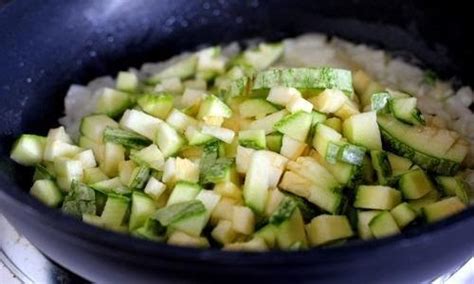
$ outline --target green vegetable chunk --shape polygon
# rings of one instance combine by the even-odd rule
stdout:
[[[353,92],[351,72],[347,70],[324,67],[320,68],[299,68],[277,69],[271,69],[257,74],[252,88],[252,93],[265,94],[273,87],[279,86],[296,88],[306,95],[317,93],[325,89],[337,89],[345,92],[348,96],[352,96]]]
[[[130,131],[110,127],[106,127],[104,131],[104,135],[103,140],[106,142],[110,142],[121,145],[127,148],[136,149],[141,149],[148,146],[152,143],[149,139],[145,137]]]
[[[67,214],[71,215],[78,218],[81,218],[82,214],[96,214],[96,202],[95,191],[91,188],[74,180],[71,186],[71,190],[65,197],[62,206],[62,211]]]
[[[163,226],[167,226],[174,223],[187,218],[188,217],[196,215],[202,213],[206,211],[206,209],[202,202],[198,200],[193,200],[185,202],[176,203],[166,207],[159,209],[153,216],[153,218],[159,221]]]

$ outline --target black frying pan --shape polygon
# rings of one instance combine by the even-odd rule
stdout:
[[[474,254],[474,208],[434,225],[409,230],[402,235],[372,242],[355,242],[343,247],[320,249],[292,253],[274,252],[261,254],[237,253],[171,247],[100,230],[41,205],[26,193],[30,183],[31,173],[13,164],[8,157],[12,141],[23,132],[45,133],[48,128],[55,126],[63,108],[63,96],[71,83],[84,83],[100,75],[113,74],[130,66],[138,66],[147,61],[157,61],[202,44],[215,44],[256,37],[274,40],[311,31],[316,31],[382,47],[407,58],[416,58],[445,78],[455,77],[463,83],[473,85],[474,46],[470,38],[474,34],[468,6],[444,1],[438,5],[428,1],[295,1],[225,1],[208,1],[84,0],[70,1],[50,0],[36,1],[12,1],[0,9],[0,210],[26,237],[49,257],[85,278],[96,281],[128,283],[169,281],[254,282],[377,282],[426,281],[453,269]]]

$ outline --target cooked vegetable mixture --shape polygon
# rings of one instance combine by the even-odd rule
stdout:
[[[263,43],[228,57],[218,47],[212,47],[180,57],[158,71],[147,76],[133,71],[119,73],[112,86],[97,88],[90,94],[89,111],[81,118],[78,137],[68,135],[63,127],[51,129],[46,137],[28,134],[21,135],[13,147],[10,158],[23,165],[36,167],[30,194],[48,206],[60,208],[63,212],[92,225],[150,240],[181,246],[220,247],[226,250],[266,251],[274,249],[295,250],[334,245],[357,239],[367,240],[395,235],[410,227],[436,222],[464,210],[470,202],[470,190],[464,172],[470,144],[463,136],[440,125],[420,111],[417,97],[405,92],[388,88],[363,71],[320,66],[304,67],[284,67],[285,46],[281,43]]]

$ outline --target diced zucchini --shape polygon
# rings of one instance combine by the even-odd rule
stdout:
[[[391,111],[396,118],[406,123],[414,125],[421,125],[425,123],[423,116],[417,107],[416,108],[417,103],[417,99],[414,97],[407,98],[397,98],[390,100],[389,105]]]
[[[180,148],[184,146],[185,142],[184,138],[179,134],[177,132],[174,128],[165,123],[161,123],[157,129],[155,141],[165,158],[172,156],[179,152]]]
[[[81,134],[89,138],[98,143],[102,143],[103,139],[103,134],[104,130],[108,127],[117,128],[118,124],[116,121],[105,115],[91,115],[84,117],[81,121],[80,130]]]
[[[150,140],[154,140],[158,126],[163,121],[158,118],[149,115],[143,112],[136,110],[130,109],[132,110],[126,110],[120,121],[120,125],[122,128],[130,130],[135,132],[146,137]]]
[[[392,117],[385,115],[379,115],[377,121],[380,127],[383,139],[388,148],[397,154],[409,159],[424,169],[430,171],[443,175],[453,175],[459,168],[461,163],[467,154],[468,146],[464,140],[456,137],[454,133],[444,130],[422,126],[411,126],[399,121]]]
[[[437,176],[439,177],[436,177],[437,184],[439,185],[443,192],[446,196],[457,196],[460,200],[466,204],[469,204],[469,185],[459,177]]]
[[[104,142],[110,142],[121,145],[127,148],[136,149],[141,149],[151,144],[150,140],[143,136],[135,133],[131,131],[124,130],[116,128],[106,127],[103,133],[104,137],[103,138]]]
[[[193,109],[193,113],[196,108],[198,112],[199,108],[199,107],[203,99],[207,97],[207,93],[205,92],[206,88],[202,89],[197,89],[189,88],[187,87],[184,92],[181,98],[180,102],[180,106],[184,108],[186,108],[190,110]],[[205,86],[206,82],[202,81]]]
[[[451,197],[444,199],[434,203],[426,205],[422,209],[423,214],[426,219],[427,223],[433,223],[449,217],[458,213],[466,209],[466,205],[457,197]]]
[[[326,121],[327,117],[326,115],[317,111],[313,111],[311,112],[312,116],[312,127],[316,126],[319,123],[324,123]]]
[[[232,99],[236,97],[245,96],[249,91],[249,87],[251,83],[251,79],[246,76],[241,78],[233,80],[225,87],[221,89],[220,90],[221,97],[224,98],[225,102],[227,103],[231,102]]]
[[[312,203],[324,210],[331,213],[336,213],[340,210],[341,204],[341,195],[339,192],[328,186],[324,186],[318,185],[312,182],[308,179],[302,177],[288,170],[283,176],[281,183],[280,181],[279,187],[284,190],[307,199]]]
[[[250,240],[246,242],[235,242],[224,246],[223,250],[228,251],[235,251],[254,252],[261,252],[268,251],[268,247],[265,241],[259,237],[255,237]]]
[[[374,237],[378,239],[387,237],[401,233],[397,223],[392,215],[389,211],[383,211],[374,217],[369,223],[369,227]]]
[[[342,133],[342,123],[341,119],[340,119],[336,117],[332,117],[327,119],[323,122],[324,124],[330,127],[336,131],[340,133]]]
[[[132,195],[131,202],[131,207],[129,223],[129,230],[131,231],[138,228],[143,226],[149,217],[153,215],[156,210],[156,207],[152,199],[146,195],[138,191],[134,191]]]
[[[284,51],[284,45],[281,43],[260,43],[256,49],[252,49],[244,51],[241,57],[238,58],[236,63],[241,64],[248,65],[258,70],[265,70],[278,60],[282,55]]]
[[[200,237],[192,236],[183,232],[177,231],[173,231],[175,232],[171,233],[167,241],[167,245],[172,245],[184,247],[209,248],[209,244],[208,240],[204,237]]]
[[[362,165],[363,160],[364,160],[366,149],[363,147],[358,146],[348,143],[344,143],[340,148],[338,152],[337,153],[337,160],[350,164],[360,166],[358,165]]]
[[[283,135],[282,144],[280,151],[280,154],[288,158],[289,159],[294,160],[298,157],[301,156],[306,149],[308,145],[298,140],[294,139],[287,135]]]
[[[232,221],[233,211],[228,209],[234,208],[232,207],[235,206],[239,202],[234,199],[226,197],[222,197],[217,205],[211,215],[211,221],[214,225],[215,224],[220,220],[225,220]]]
[[[84,183],[88,185],[92,184],[109,179],[100,169],[101,168],[87,168],[89,169],[84,169],[83,180]]]
[[[96,195],[95,191],[88,187],[78,182],[73,182],[71,187],[71,191],[64,197],[63,203],[61,208],[62,212],[75,217],[81,218],[82,214],[86,213],[91,214],[95,214],[97,206],[96,201]]]
[[[70,144],[60,140],[49,141],[51,140],[47,139],[46,144],[44,149],[43,158],[45,161],[52,162],[56,160],[58,158],[67,157],[71,157],[77,154],[83,150],[80,147],[73,145]]]
[[[298,208],[295,200],[291,198],[287,197],[286,198],[284,197],[275,211],[270,217],[269,220],[269,224],[276,226],[277,226],[288,220],[296,209]]]
[[[408,159],[396,155],[389,152],[387,156],[392,170],[392,174],[395,176],[405,172],[409,170],[413,164],[413,162]]]
[[[386,152],[379,150],[371,150],[370,153],[372,164],[377,176],[377,180],[380,185],[388,185],[390,182],[390,178],[392,175],[392,167],[391,169],[389,158]]]
[[[322,90],[327,89],[337,89],[342,91],[349,95],[353,94],[352,80],[351,71],[346,70],[324,67],[320,68],[299,68],[277,69],[272,69],[258,73],[255,79],[252,89],[253,92],[261,93],[265,93],[274,86],[292,87],[302,91],[303,94],[311,94],[318,93]]]
[[[274,188],[269,190],[269,194],[268,196],[264,214],[266,217],[270,217],[273,213],[275,213],[277,209],[283,201],[285,199],[286,195],[281,191],[277,188]],[[294,200],[301,197],[299,197],[290,193],[287,193],[288,196],[295,197]]]
[[[207,166],[201,166],[201,175],[200,180],[201,184],[205,185],[210,184],[215,184],[229,181],[237,183],[238,179],[238,175],[235,168],[233,159],[225,158],[219,158],[212,163]]]
[[[104,148],[104,156],[103,160],[99,163],[102,171],[108,176],[116,176],[118,173],[118,167],[119,163],[125,159],[125,149],[120,145],[110,142],[106,142]]]
[[[390,211],[398,226],[401,229],[405,227],[410,223],[415,220],[417,216],[416,212],[412,209],[408,203],[405,202],[398,205]]]
[[[159,222],[154,219],[150,218],[148,218],[145,222],[145,224],[139,228],[132,231],[133,236],[154,241],[164,241],[165,238],[166,228],[159,223]]]
[[[269,91],[269,93],[266,99],[268,101],[275,104],[283,106],[287,106],[290,102],[297,98],[298,98],[302,97],[301,93],[296,89],[291,87],[273,86]]]
[[[246,76],[252,75],[254,71],[254,69],[248,66],[244,66],[240,65],[242,66],[234,66],[229,69],[226,73],[215,78],[214,83],[214,87],[217,87],[218,90],[222,90],[230,86],[234,80],[237,80],[242,78]]]
[[[325,245],[338,240],[352,237],[354,234],[352,230],[348,220],[346,216],[341,215],[337,216],[331,215],[321,215],[314,218],[307,226],[308,238],[312,246],[316,246]]]
[[[218,139],[228,144],[232,143],[233,140],[235,135],[235,132],[229,129],[220,127],[203,125],[202,129],[202,133],[206,135],[209,135]]]
[[[247,207],[243,206],[234,206],[233,209],[232,225],[232,229],[236,232],[246,235],[249,235],[253,233],[255,225],[255,216],[251,209]]]
[[[190,126],[197,126],[198,122],[192,117],[191,117],[176,109],[173,109],[166,120],[166,123],[173,127],[177,130],[181,132],[183,132]]]
[[[342,107],[337,110],[334,114],[336,116],[343,120],[345,120],[351,117],[352,116],[360,113],[359,108],[359,104],[354,101],[350,99],[348,99],[342,106]]]
[[[283,110],[276,112],[262,118],[258,119],[254,121],[248,125],[248,129],[258,130],[262,128],[265,132],[265,134],[269,134],[273,132],[274,130],[274,125],[282,119],[287,115],[289,114],[287,110]]]
[[[66,159],[68,158],[58,158],[54,163],[54,168],[57,175],[57,183],[60,188],[64,191],[70,191],[72,182],[75,180],[77,181],[81,181],[83,176],[83,170],[81,161]]]
[[[165,158],[163,154],[158,147],[154,144],[151,145],[139,151],[135,152],[133,152],[130,156],[131,160],[132,160],[138,164],[146,165],[148,167],[159,171],[163,169]]]
[[[250,162],[253,154],[256,150],[250,148],[246,148],[239,145],[237,148],[236,161],[236,165],[238,173],[245,174],[246,174],[249,168]]]
[[[130,199],[124,196],[113,194],[108,194],[107,200],[103,211],[100,217],[103,223],[104,227],[111,229],[116,229],[122,225],[124,221],[126,215],[129,209]]]
[[[201,130],[197,127],[191,125],[186,128],[186,129],[185,133],[184,133],[189,145],[202,145],[207,143],[215,139],[214,137],[209,135],[203,134]]]
[[[72,144],[73,142],[71,138],[66,132],[64,127],[62,126],[59,127],[50,129],[48,132],[47,139],[47,144],[48,144],[54,141],[61,141],[65,143]]]
[[[144,192],[153,199],[153,200],[158,201],[166,189],[166,185],[157,179],[153,177],[150,177],[144,189]]]
[[[420,169],[415,169],[404,174],[400,177],[399,182],[399,186],[404,198],[409,199],[418,199],[422,197],[432,190],[436,190],[434,186],[424,171]]]
[[[135,167],[131,175],[128,183],[128,187],[133,190],[140,190],[144,188],[147,182],[150,175],[150,170],[148,167],[144,166]]]
[[[94,153],[94,155],[97,161],[102,161],[104,158],[104,146],[102,143],[96,142],[89,138],[84,136],[80,136],[79,141],[79,146],[84,149],[91,149]]]
[[[192,182],[194,183],[199,181],[200,168],[197,162],[193,162],[187,159],[183,159],[178,157],[174,160],[175,171],[174,169],[174,179],[177,181],[181,180],[184,181]],[[165,165],[166,176],[167,174],[167,180],[169,175],[168,171]],[[162,179],[165,180],[164,175],[165,177],[165,172]]]
[[[218,98],[212,95],[208,95],[203,101],[200,106],[200,108],[197,117],[199,119],[203,119],[206,117],[221,117],[228,118],[232,116],[232,110],[223,102]]]
[[[319,122],[316,126],[316,130],[312,143],[313,146],[318,152],[321,156],[326,157],[327,152],[328,148],[328,144],[331,142],[338,142],[342,139],[342,135],[333,129]]]
[[[242,192],[240,188],[233,183],[229,181],[225,181],[225,182],[218,183],[214,186],[213,190],[217,193],[225,197],[234,198],[232,199],[238,200],[242,200]]]
[[[276,244],[276,231],[275,226],[271,225],[272,224],[268,224],[256,231],[254,234],[254,238],[260,239],[264,240],[264,241],[269,248],[275,248]]]
[[[310,101],[313,105],[316,110],[323,113],[334,113],[340,109],[349,99],[341,90],[335,89],[327,89],[310,99]]]
[[[361,177],[361,183],[364,184],[374,184],[375,182],[376,176],[375,171],[372,165],[371,158],[370,160],[369,155],[365,155],[361,165],[360,167]]]
[[[206,211],[206,208],[201,201],[197,200],[191,200],[189,201],[172,204],[158,210],[154,213],[153,218],[160,222],[163,226],[167,226],[176,222],[183,220],[192,216],[195,216],[202,213]]]
[[[202,120],[205,125],[220,127],[224,122],[224,117],[216,116],[207,116],[202,119]]]
[[[191,55],[179,61],[168,67],[156,74],[147,79],[147,83],[154,84],[159,83],[162,79],[172,78],[179,77],[177,78],[185,79],[192,76],[196,71],[196,67],[198,58],[194,55]]]
[[[271,114],[279,110],[278,109],[278,108],[269,102],[262,98],[253,98],[243,101],[239,106],[239,113],[242,117],[246,118],[251,117],[263,117],[269,114]]]
[[[305,112],[301,111],[286,116],[277,122],[273,127],[276,130],[292,138],[305,143],[312,121],[312,114]]]
[[[55,180],[54,165],[55,164],[50,164],[50,166],[46,165],[38,164],[35,167],[35,173],[34,171],[33,181],[41,180],[45,179],[50,180]]]
[[[139,84],[139,80],[136,74],[132,72],[125,72],[121,71],[123,72],[119,72],[116,81],[116,88],[121,91],[130,92],[135,92],[138,90]]]
[[[9,157],[19,164],[26,166],[31,166],[40,163],[43,159],[43,155],[46,142],[46,138],[41,136],[26,134],[22,134],[14,144],[11,152]]]
[[[382,145],[380,132],[377,123],[377,116],[375,112],[367,112],[365,113],[357,114],[352,116],[344,121],[343,126],[343,133],[346,138],[352,143],[358,145],[363,146],[371,150],[382,150]]]
[[[215,226],[211,233],[212,238],[218,242],[223,245],[228,244],[233,242],[236,237],[236,233],[233,229],[232,226],[232,222],[227,220],[220,220],[216,227]]]
[[[54,182],[54,181],[46,179],[41,180],[36,180],[30,190],[30,194],[47,206],[52,207],[56,207],[60,205],[63,199],[63,195],[60,190]]]
[[[338,154],[342,149],[343,145],[344,147],[344,142],[338,141],[336,142],[330,141],[327,146],[325,157],[326,161],[331,164],[335,164],[338,159]]]
[[[308,101],[301,97],[294,97],[286,106],[287,110],[291,113],[303,112],[310,113],[312,112],[313,108],[313,107],[312,103]]]
[[[393,188],[385,186],[376,186],[362,185],[357,188],[357,190],[355,198],[354,207],[358,208],[371,209],[384,210],[388,210],[393,208],[401,202],[401,193],[397,190]]]
[[[129,188],[122,184],[119,177],[115,177],[115,178],[104,180],[91,184],[90,186],[94,189],[98,191],[106,193],[127,194],[131,192]]]
[[[96,113],[103,114],[113,118],[121,115],[131,104],[131,99],[129,94],[124,92],[108,88],[104,88],[100,90],[100,93],[96,105]]]
[[[267,148],[266,147],[266,141],[265,132],[262,130],[243,130],[239,132],[239,135],[238,140],[240,145],[244,147],[256,149],[258,150]]]
[[[293,200],[296,204],[297,208],[300,210],[302,218],[305,223],[309,222],[315,217],[320,214],[321,214],[321,210],[317,206],[310,202],[306,199],[288,192],[282,193],[278,189],[274,190],[270,191],[273,192],[274,199],[281,200],[285,198],[289,198]],[[268,203],[267,205],[267,211],[268,209]]]
[[[434,203],[440,199],[440,193],[436,190],[432,191],[431,191],[423,197],[415,200],[412,200],[408,201],[408,202],[410,206],[418,215],[422,215],[422,208],[430,204]]]
[[[120,162],[118,166],[118,170],[119,174],[118,175],[120,179],[120,182],[125,185],[128,185],[132,177],[134,170],[137,166],[137,164],[132,160],[124,160]]]
[[[176,77],[172,77],[174,78],[168,78],[164,79],[158,84],[157,84],[153,90],[156,93],[164,92],[168,92],[176,94],[180,94],[183,90],[183,86],[180,79]]]
[[[353,187],[361,182],[362,174],[362,167],[338,161],[334,164],[327,162],[325,158],[321,157],[318,153],[313,152],[312,156],[332,174],[340,184],[349,187]]]
[[[372,219],[380,213],[380,211],[372,210],[368,211],[358,211],[357,214],[357,218],[358,222],[357,225],[359,237],[364,240],[368,240],[373,239],[373,235],[369,227],[369,223],[370,223]]]
[[[201,187],[197,184],[189,182],[183,181],[178,181],[175,186],[168,200],[167,205],[168,206],[179,203],[192,200],[196,197],[201,190]]]
[[[166,93],[154,94],[146,94],[141,96],[137,101],[138,105],[143,109],[143,111],[155,117],[162,119],[166,119],[173,107],[173,102],[174,98],[172,94]]]
[[[281,151],[283,135],[279,133],[273,133],[266,136],[266,147],[271,151],[275,152],[279,152]]]
[[[324,187],[334,189],[336,192],[340,186],[338,182],[334,176],[324,167],[314,159],[310,157],[300,157],[294,162],[292,161],[288,162],[287,167],[288,169],[309,180],[319,187]]]
[[[196,74],[196,77],[202,79],[209,80],[213,78],[217,75],[225,72],[225,67],[226,63],[224,59],[221,55],[221,47],[210,47],[200,51],[196,54],[198,58]]]
[[[359,97],[361,103],[362,109],[371,104],[371,99],[372,95],[379,92],[385,90],[380,84],[375,81],[367,74],[363,70],[359,70],[353,74],[353,80],[354,88]]]
[[[72,157],[72,159],[80,161],[82,165],[83,169],[92,168],[96,167],[97,165],[94,155],[93,151],[89,149],[88,149],[79,153]]]
[[[243,191],[244,198],[246,205],[258,214],[262,214],[264,211],[268,196],[270,167],[270,160],[267,154],[263,151],[257,151],[252,154],[246,176]]]
[[[371,95],[371,109],[372,111],[381,112],[387,112],[389,107],[389,101],[390,101],[392,97],[389,92],[383,91],[381,92],[375,93]]]
[[[277,225],[272,225],[274,229],[275,240],[279,248],[285,250],[292,250],[295,245],[302,248],[307,248],[308,242],[305,231],[304,222],[300,211],[297,207],[288,217],[288,218]]]

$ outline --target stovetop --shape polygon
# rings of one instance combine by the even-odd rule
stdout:
[[[50,260],[40,252],[27,240],[18,233],[8,222],[4,217],[0,215],[0,284],[35,283],[47,284],[54,283],[83,283],[88,281],[61,267]],[[474,283],[474,257],[465,264],[461,266],[456,270],[430,282],[436,284],[463,284]]]

